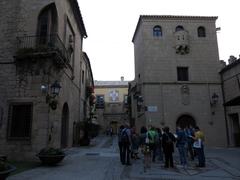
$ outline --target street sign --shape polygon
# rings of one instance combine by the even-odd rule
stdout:
[[[157,106],[147,106],[147,111],[150,112],[157,112],[158,110]]]

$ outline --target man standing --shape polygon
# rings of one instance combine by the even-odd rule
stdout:
[[[186,167],[187,163],[187,137],[186,133],[182,127],[177,127],[176,136],[177,134],[177,141],[176,146],[178,149],[180,158],[180,162],[183,167]]]
[[[125,127],[122,131],[121,135],[121,139],[123,147],[123,160],[122,164],[131,165],[130,160],[130,148],[132,143],[131,142],[131,132],[128,122],[127,124],[126,122]]]
[[[170,163],[170,167],[174,167],[173,161],[173,157],[172,155],[174,151],[174,143],[176,140],[173,134],[169,131],[169,127],[165,127],[163,130],[164,132],[162,137],[162,141],[163,151],[165,155],[165,168],[168,168]]]
[[[121,134],[124,128],[124,127],[122,124],[119,128],[118,137],[118,144],[119,148],[120,160],[123,165],[124,160],[123,162],[123,145],[121,137]]]

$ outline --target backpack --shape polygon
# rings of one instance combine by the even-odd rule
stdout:
[[[123,129],[121,133],[121,142],[125,143],[129,143],[129,138],[127,133],[127,129]]]
[[[155,137],[157,135],[152,134],[154,133],[147,132],[147,137],[149,138],[149,142],[150,144],[154,144],[156,140]]]
[[[166,142],[166,146],[170,147],[171,146],[173,145],[173,141],[167,133],[166,134],[167,137]]]

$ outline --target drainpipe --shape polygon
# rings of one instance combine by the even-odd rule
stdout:
[[[223,78],[222,73],[220,73],[221,81],[221,87],[222,91],[223,101],[224,114],[225,120],[226,129],[227,143],[228,148],[230,145],[229,133],[228,124],[227,117],[226,106],[224,105],[226,101],[225,100],[225,96],[223,84]]]

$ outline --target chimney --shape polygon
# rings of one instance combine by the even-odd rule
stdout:
[[[124,81],[124,76],[121,76],[121,81]]]

